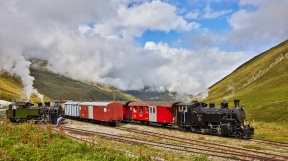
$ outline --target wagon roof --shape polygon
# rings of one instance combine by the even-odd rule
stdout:
[[[159,106],[170,107],[177,103],[180,103],[178,102],[164,102],[157,101],[153,102],[131,102],[130,101],[129,106]]]
[[[88,105],[93,106],[106,106],[111,103],[113,102],[82,102],[78,104],[81,105],[87,105],[90,106]]]
[[[131,102],[134,102],[132,101],[116,101],[114,102],[120,103],[121,103],[121,104],[126,106],[127,105]]]
[[[81,103],[79,102],[65,102],[64,105],[68,105],[72,104],[72,105]]]

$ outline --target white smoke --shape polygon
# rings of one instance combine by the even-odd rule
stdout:
[[[11,75],[15,74],[17,75],[21,78],[23,86],[24,86],[24,91],[26,98],[23,98],[27,101],[29,100],[32,93],[36,94],[43,102],[43,95],[40,94],[37,90],[33,88],[33,83],[34,79],[31,75],[30,77],[30,72],[29,68],[31,63],[24,58],[23,55],[19,54],[18,55],[19,51],[16,49],[9,49],[7,50],[3,50],[1,51],[1,55],[0,64],[2,64],[2,70],[10,72]]]
[[[199,94],[195,97],[198,101],[201,101],[208,97],[209,93],[209,89],[207,89],[205,90]]]

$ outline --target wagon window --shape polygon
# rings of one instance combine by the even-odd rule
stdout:
[[[137,112],[137,107],[135,105],[133,108],[133,112]]]
[[[145,108],[145,112],[148,113],[148,107],[143,107]]]
[[[143,107],[140,107],[139,110],[140,113],[144,112],[143,111]]]
[[[155,107],[153,107],[153,113],[155,113]]]
[[[185,112],[187,112],[187,106],[185,106],[184,109]]]
[[[150,107],[150,113],[152,113],[152,107]]]

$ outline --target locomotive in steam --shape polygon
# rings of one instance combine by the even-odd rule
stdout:
[[[63,111],[61,104],[57,101],[53,101],[55,102],[45,102],[44,105],[42,103],[38,103],[38,106],[33,106],[35,105],[29,102],[17,102],[11,103],[6,111],[6,118],[10,119],[11,122],[14,123],[26,122],[31,120],[37,123],[56,123],[58,117]]]
[[[236,138],[240,138],[247,139],[251,138],[254,133],[254,128],[250,124],[246,125],[245,124],[246,115],[243,107],[239,107],[239,100],[234,100],[234,108],[228,108],[228,102],[222,102],[220,108],[215,108],[215,103],[211,102],[208,108],[207,104],[198,102],[184,103],[180,103],[176,105],[177,111],[177,125],[182,128],[189,129],[193,132],[196,132],[206,134],[214,134],[224,136],[235,136]]]

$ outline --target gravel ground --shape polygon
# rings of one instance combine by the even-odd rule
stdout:
[[[210,135],[195,134],[190,132],[179,131],[165,128],[159,128],[153,127],[134,124],[120,124],[121,127],[133,128],[141,130],[149,131],[157,133],[180,137],[183,137],[183,139],[191,139],[204,141],[209,143],[210,142],[215,143],[232,146],[235,147],[246,148],[250,146],[252,150],[259,148],[263,151],[271,153],[279,154],[288,156],[288,148],[286,147],[277,146],[269,145],[253,142],[248,140],[244,140],[232,138],[228,138]],[[103,126],[101,125],[78,121],[67,119],[65,121],[66,124],[62,124],[62,126],[67,126],[69,127],[82,129],[99,132],[112,134],[117,135],[132,135],[132,133],[114,128],[114,127]]]
[[[6,118],[6,114],[5,113],[6,109],[0,109],[0,118]]]

